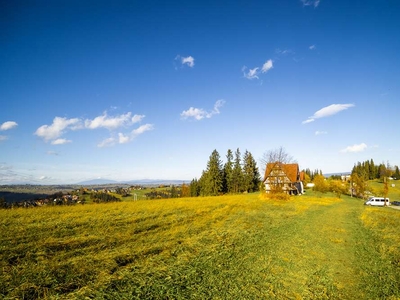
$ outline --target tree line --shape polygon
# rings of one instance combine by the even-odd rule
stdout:
[[[400,179],[400,171],[398,166],[392,167],[389,162],[385,163],[381,163],[376,165],[372,159],[362,162],[358,162],[354,166],[350,175],[354,176],[355,174],[359,177],[363,178],[365,180],[383,179],[386,177],[392,177],[395,179]]]
[[[200,179],[194,178],[189,185],[189,192],[191,197],[204,196],[213,196],[223,194],[233,194],[247,192],[254,192],[259,190],[261,181],[258,166],[253,156],[247,149],[242,156],[239,148],[238,147],[234,154],[231,149],[228,149],[225,163],[222,162],[220,155],[216,149],[212,151],[208,161],[206,169],[202,171]]]

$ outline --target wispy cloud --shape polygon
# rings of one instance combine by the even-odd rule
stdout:
[[[315,50],[316,48],[316,46],[314,45],[312,45],[310,46],[309,47],[310,50]]]
[[[18,126],[18,124],[16,122],[12,121],[8,121],[4,122],[0,127],[0,130],[3,131],[9,130],[14,128]]]
[[[242,70],[244,77],[251,80],[252,79],[258,79],[259,77],[257,76],[258,72],[258,67],[252,69],[248,69],[248,71],[247,72],[247,67],[245,66],[241,68],[243,69]]]
[[[0,141],[4,141],[8,139],[8,137],[4,135],[0,135]]]
[[[118,142],[121,144],[128,143],[130,141],[130,137],[127,135],[122,134],[124,133],[118,133]]]
[[[179,55],[177,55],[175,59],[176,60],[181,61],[179,62],[183,65],[186,65],[190,67],[191,68],[193,68],[195,64],[195,59],[191,56],[183,57]]]
[[[216,114],[220,114],[220,110],[219,110],[225,103],[226,102],[222,99],[219,100],[218,99],[214,105],[214,107],[211,111],[207,111],[201,108],[197,108],[191,107],[187,110],[182,112],[180,115],[182,119],[185,119],[192,118],[196,120],[201,120],[205,118],[210,118]]]
[[[89,119],[85,120],[84,125],[85,123],[85,127],[89,129],[106,128],[110,130],[114,130],[115,129],[123,126],[127,126],[131,125],[134,118],[135,118],[136,123],[138,120],[136,119],[140,118],[139,121],[141,120],[140,116],[134,116],[132,119],[131,114],[131,112],[128,112],[128,113],[115,116],[112,117],[108,116],[106,112],[104,112],[103,115],[97,117],[91,120]]]
[[[154,125],[152,124],[144,124],[133,130],[130,133],[126,134],[122,133],[118,133],[118,138],[114,137],[107,138],[97,145],[97,146],[101,148],[104,147],[108,147],[113,146],[117,144],[124,144],[132,141],[137,137],[140,135],[144,134],[145,132],[150,131],[154,129]]]
[[[57,156],[60,154],[58,152],[54,151],[47,151],[47,153],[46,151],[47,155],[52,155]]]
[[[316,131],[315,134],[315,135],[319,136],[317,135],[325,135],[328,133],[325,131]]]
[[[70,143],[73,141],[62,138],[58,138],[60,139],[53,140],[51,143],[51,144],[56,145],[61,145],[65,144]]]
[[[344,149],[340,150],[340,152],[345,153],[355,153],[365,151],[363,150],[367,149],[367,145],[364,143],[360,143],[362,144],[357,144],[350,146],[349,146]]]
[[[278,48],[278,49],[275,50],[275,53],[279,55],[294,55],[295,53],[294,51],[290,49],[286,49],[282,50]]]
[[[111,138],[108,138],[104,140],[97,145],[99,148],[108,147],[115,145],[116,141],[115,138],[109,137]]]
[[[269,70],[273,68],[273,61],[270,59],[269,59],[260,67],[256,67],[251,69],[246,66],[243,66],[242,68],[242,72],[244,77],[250,80],[255,79],[259,79],[259,74],[268,72]]]
[[[339,112],[355,106],[354,104],[333,104],[328,106],[321,109],[314,113],[314,115],[310,117],[306,120],[301,123],[304,124],[312,122],[316,120],[317,119],[327,117],[339,113]]]
[[[141,122],[146,115],[132,115],[131,111],[124,114],[109,116],[105,111],[103,114],[92,119],[83,120],[78,118],[68,119],[67,118],[55,117],[51,125],[43,125],[37,129],[34,134],[48,142],[50,141],[52,145],[61,145],[73,142],[65,138],[60,138],[70,130],[84,129],[88,130],[103,129],[101,128],[107,129],[112,132],[115,137],[115,130],[122,127],[128,128],[137,123]],[[153,124],[145,124],[127,134],[119,133],[118,139],[112,136],[112,137],[106,139],[97,146],[101,147],[108,146],[118,143],[122,144],[131,141],[138,135],[146,131],[142,128],[149,130],[153,128]],[[139,133],[136,130],[140,129],[143,131]]]
[[[136,115],[136,114],[132,117],[132,121],[133,125],[135,123],[141,122],[142,120],[145,116],[146,115]]]
[[[273,63],[271,59],[270,59],[264,63],[262,67],[261,72],[264,73],[268,72],[269,70],[273,68]]]
[[[320,5],[320,0],[300,0],[303,4],[303,6],[314,6],[315,8],[318,7],[319,3]]]
[[[43,125],[36,130],[35,135],[36,135],[44,139],[45,141],[54,140],[58,138],[63,134],[64,134],[66,130],[70,129],[72,130],[76,129],[80,127],[81,120],[77,118],[70,119],[59,117],[55,117],[52,124],[50,125]]]
[[[148,131],[150,131],[154,129],[154,125],[152,124],[146,124],[142,125],[138,128],[133,130],[131,133],[133,138],[134,138]]]

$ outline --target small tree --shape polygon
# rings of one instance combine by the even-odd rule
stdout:
[[[338,198],[341,198],[341,195],[346,193],[347,189],[345,184],[340,180],[332,179],[328,180],[329,190],[335,194]]]
[[[200,195],[200,184],[196,177],[191,182],[189,187],[190,189],[190,196],[192,197],[196,197]]]
[[[314,183],[314,185],[313,190],[318,192],[325,193],[329,190],[329,187],[324,176],[319,174],[315,175],[313,183]]]
[[[358,175],[358,174],[355,173],[351,175],[351,179],[352,185],[351,187],[357,197],[363,198],[365,195],[365,193],[368,189],[368,184],[367,180],[363,177]]]
[[[277,162],[285,164],[293,163],[297,163],[296,162],[292,156],[287,153],[285,149],[281,146],[281,147],[271,150],[265,151],[260,160],[261,166],[262,164],[263,170],[265,173],[265,167],[268,163],[272,163]]]
[[[306,173],[304,173],[304,180],[303,182],[304,186],[307,186],[308,183],[311,183],[311,179],[310,175],[309,175]]]
[[[181,187],[181,197],[190,197],[191,195],[191,191],[189,186],[184,183],[183,183]]]

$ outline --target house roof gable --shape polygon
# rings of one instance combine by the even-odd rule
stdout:
[[[280,168],[286,175],[291,182],[296,182],[298,177],[299,171],[299,167],[297,163],[291,164],[285,164],[278,162],[274,162],[276,163],[267,163],[264,179],[264,181],[268,178],[272,170],[276,168]]]

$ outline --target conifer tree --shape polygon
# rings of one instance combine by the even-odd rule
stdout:
[[[396,164],[395,169],[395,171],[393,175],[394,178],[398,180],[399,178],[400,180],[400,171],[398,166]]]
[[[190,197],[196,197],[200,195],[200,185],[197,179],[198,178],[194,178],[191,182],[189,187],[190,191]]]
[[[202,190],[201,194],[205,196],[214,195],[219,195],[222,191],[223,178],[222,163],[220,159],[220,156],[217,150],[213,150],[213,151],[209,158],[206,171],[204,171],[201,180],[202,180],[201,185],[201,190]]]
[[[252,155],[249,151],[246,150],[243,157],[243,187],[244,191],[251,192],[253,192],[259,189],[260,177],[259,171],[255,161]]]
[[[233,154],[231,150],[232,149],[228,149],[226,157],[227,160],[225,164],[224,163],[223,176],[223,192],[226,193],[231,193],[233,188]]]
[[[233,169],[233,177],[232,192],[235,193],[239,193],[244,191],[243,186],[243,176],[241,162],[241,154],[239,149],[238,147],[235,153],[235,157]]]

